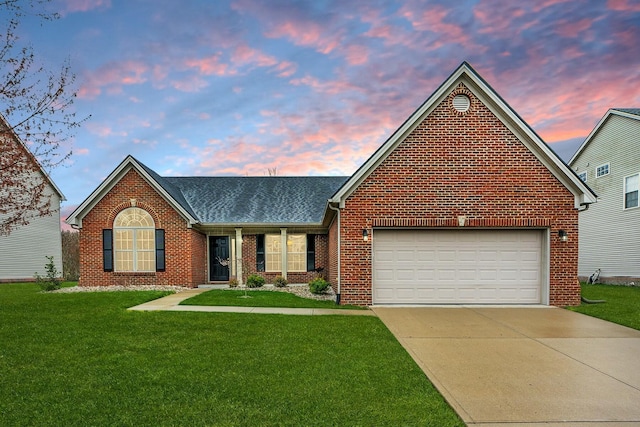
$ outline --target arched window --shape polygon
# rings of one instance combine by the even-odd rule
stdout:
[[[132,207],[124,210],[117,215],[114,222],[114,248],[115,272],[151,272],[156,271],[155,258],[155,225],[153,219],[150,214],[142,209],[136,207]]]

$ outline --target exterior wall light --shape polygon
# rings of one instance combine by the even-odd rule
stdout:
[[[561,230],[558,231],[558,237],[561,242],[565,242],[568,240],[568,236],[566,231],[561,229]]]
[[[363,241],[365,241],[365,242],[369,240],[369,236],[368,231],[367,229],[363,229],[362,232]]]

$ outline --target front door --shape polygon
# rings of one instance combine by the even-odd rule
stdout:
[[[229,251],[229,236],[209,236],[209,281],[229,281],[229,268],[230,264]]]

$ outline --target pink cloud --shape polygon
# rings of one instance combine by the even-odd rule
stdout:
[[[235,71],[230,69],[228,64],[220,62],[220,53],[204,58],[188,59],[190,60],[185,61],[185,66],[189,68],[194,68],[198,70],[201,75],[213,75],[222,76],[235,74]]]
[[[88,155],[90,152],[91,151],[87,148],[75,148],[77,149],[73,149],[73,154],[76,155]]]
[[[565,20],[559,22],[556,31],[560,36],[570,38],[576,38],[592,26],[593,20],[589,19],[583,19],[576,22],[568,22]]]
[[[278,64],[278,60],[274,57],[252,48],[246,45],[241,45],[236,48],[231,57],[232,62],[239,64],[254,64],[260,67],[269,67]]]
[[[369,55],[369,51],[368,48],[362,45],[350,45],[345,48],[345,57],[347,61],[350,65],[361,65],[367,63]]]
[[[297,64],[294,63],[289,61],[284,61],[280,63],[275,67],[278,76],[281,77],[286,78],[292,76],[297,70]]]
[[[307,75],[306,76],[290,80],[290,83],[295,86],[308,86],[315,90],[316,92],[328,94],[337,94],[344,93],[348,91],[356,91],[360,92],[361,88],[352,83],[348,80],[345,79],[341,80],[334,80],[322,81],[317,78]]]
[[[111,0],[63,0],[62,3],[61,15],[65,16],[70,13],[81,12],[86,12],[91,10],[100,9],[106,9],[111,7]]]
[[[88,72],[84,77],[84,81],[78,92],[78,97],[82,99],[94,99],[104,91],[110,94],[114,94],[121,93],[123,85],[133,85],[145,83],[147,79],[148,66],[140,61],[123,61],[121,62],[109,63],[92,72]]]
[[[608,0],[607,4],[607,8],[612,10],[624,12],[640,12],[640,3],[634,1],[626,0]]]
[[[172,80],[171,84],[173,88],[182,92],[195,93],[208,86],[210,84],[205,80],[198,77],[189,77],[179,80]]]
[[[324,34],[323,28],[317,23],[310,21],[299,21],[290,20],[274,24],[264,35],[270,38],[287,38],[295,45],[311,47],[323,54],[329,54],[340,45],[340,37],[337,33],[329,34]]]

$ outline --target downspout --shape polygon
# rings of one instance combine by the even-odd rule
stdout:
[[[337,211],[337,229],[338,227],[337,234],[338,234],[337,241],[337,286],[336,305],[340,305],[341,295],[341,239],[340,216],[340,209],[332,206],[329,202],[328,207],[332,210]]]

